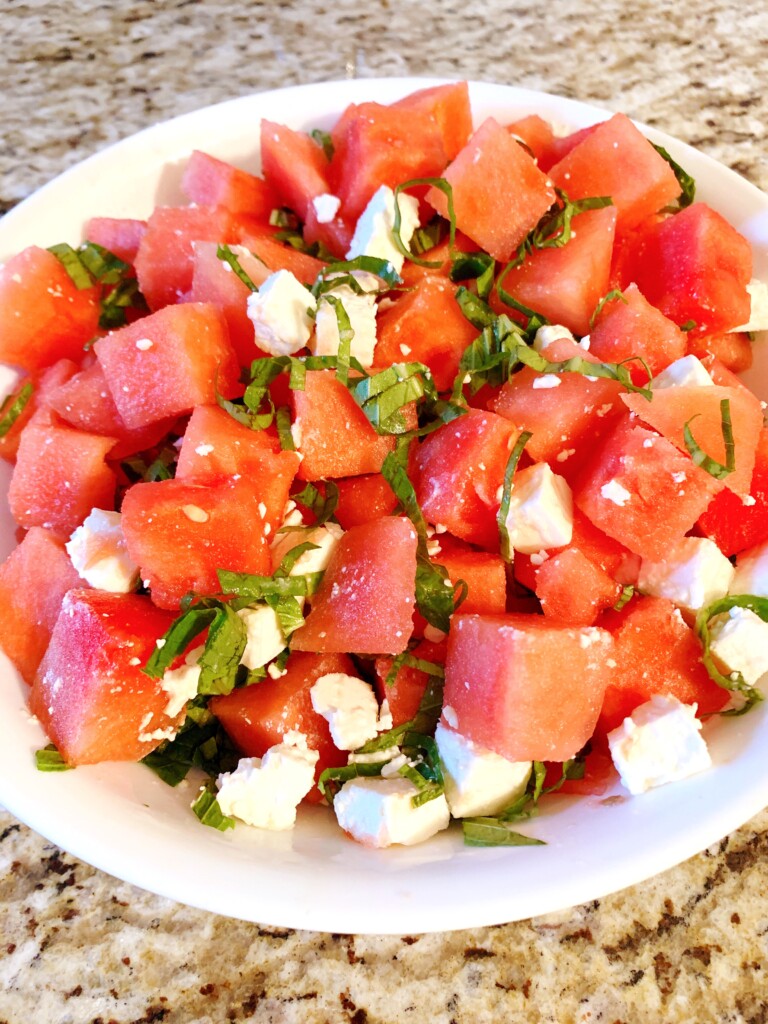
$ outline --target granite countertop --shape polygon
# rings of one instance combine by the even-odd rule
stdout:
[[[768,811],[702,854],[654,879],[594,903],[516,924],[429,936],[352,937],[259,927],[187,908],[119,882],[64,853],[0,810],[0,1024],[130,1024],[238,1021],[377,1024],[418,1019],[442,1024],[496,1021],[703,1024],[764,1024],[768,1019]],[[117,5],[82,1],[11,3],[2,5],[6,59],[1,68],[0,209],[6,210],[66,167],[141,127],[218,100],[276,86],[359,75],[439,75],[503,81],[598,103],[653,124],[697,146],[768,190],[766,71],[768,8],[760,1],[710,0],[687,6],[668,0],[606,1],[552,0],[546,5],[517,2],[370,0],[363,8],[349,1],[234,4],[225,0],[138,0],[122,15]]]

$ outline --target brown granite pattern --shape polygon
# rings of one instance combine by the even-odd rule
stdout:
[[[260,927],[193,910],[128,886],[70,857],[0,811],[0,1024],[217,1024],[228,1021],[384,1024],[411,1020],[463,1024],[497,1021],[626,1024],[767,1024],[768,1015],[768,812],[764,812],[720,844],[661,876],[593,904],[511,925],[431,936],[345,937]],[[348,76],[430,74],[504,81],[618,108],[695,144],[768,190],[766,65],[768,10],[763,0],[708,0],[686,5],[667,0],[610,0],[598,5],[582,0],[484,0],[435,0],[427,6],[413,0],[237,2],[226,0],[137,0],[129,5],[83,0],[0,0],[5,60],[0,66],[0,210],[7,209],[60,171],[126,134],[172,115],[254,90]]]

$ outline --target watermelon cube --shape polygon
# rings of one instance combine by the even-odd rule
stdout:
[[[276,195],[263,179],[199,150],[194,150],[188,159],[181,182],[181,189],[190,201],[200,207],[222,207],[236,214],[246,214],[267,224],[272,210],[279,205]]]
[[[618,363],[633,357],[640,357],[645,361],[652,377],[659,373],[669,365],[686,354],[686,337],[674,323],[648,302],[635,284],[631,284],[623,293],[623,301],[619,299],[606,303],[597,318],[590,336],[590,352],[601,360]],[[640,363],[636,361],[629,365],[635,382],[645,386],[648,381],[648,375]]]
[[[68,765],[77,765],[111,761],[138,761],[174,733],[185,716],[183,711],[170,718],[166,712],[169,699],[159,680],[152,679],[141,670],[172,621],[174,616],[155,607],[148,597],[91,590],[71,590],[65,598],[48,647],[34,681],[29,705]]]
[[[0,646],[13,662],[25,681],[31,684],[38,666],[46,650],[61,607],[62,601],[67,590],[85,586],[72,564],[62,542],[49,531],[33,526],[27,533],[21,543],[0,567],[0,607],[2,611],[3,629],[0,635]],[[40,579],[44,568],[44,584]]]
[[[393,664],[393,657],[381,656],[375,659],[374,667],[376,674],[375,685],[380,701],[387,701],[395,728],[413,718],[417,712],[431,677],[425,672],[415,667],[407,665],[401,665],[391,685],[386,682]],[[445,664],[447,648],[447,640],[438,643],[422,640],[412,651],[413,657],[441,665]]]
[[[196,405],[216,403],[216,390],[229,399],[239,392],[239,364],[229,341],[226,323],[221,312],[211,304],[189,303],[165,308],[100,339],[94,348],[116,407],[126,426],[133,429],[147,426],[160,420],[190,412]]]
[[[292,649],[319,652],[354,652],[364,654],[397,654],[405,650],[413,629],[412,617],[414,612],[417,537],[408,518],[386,517],[349,529],[334,550],[305,622],[293,635]]]
[[[137,219],[125,218],[94,217],[87,222],[84,234],[86,240],[101,246],[127,263],[133,264],[141,241],[146,231],[147,225],[146,221]]]
[[[392,514],[397,506],[397,499],[387,480],[379,473],[334,480],[339,492],[339,497],[335,512],[335,517],[341,526],[346,530],[354,526]]]
[[[390,105],[393,109],[430,115],[436,122],[439,128],[446,158],[451,161],[466,144],[472,132],[472,119],[468,86],[467,82],[463,81],[418,90]]]
[[[697,522],[697,528],[700,533],[714,541],[725,555],[730,556],[768,540],[768,428],[764,427],[759,432],[753,473],[749,496],[742,498],[728,488],[716,495]]]
[[[264,175],[269,186],[279,198],[281,203],[297,213],[302,221],[306,220],[309,206],[315,197],[331,192],[328,180],[328,161],[322,148],[308,135],[267,120],[261,120],[261,156]]]
[[[555,201],[556,197],[552,183],[537,167],[535,161],[497,121],[488,117],[442,175],[451,184],[457,227],[498,260],[507,261],[523,239]],[[447,198],[441,190],[433,188],[427,193],[427,200],[441,216],[447,217]]]
[[[445,671],[444,707],[453,709],[459,732],[474,743],[490,749],[512,761],[541,760],[564,761],[578,753],[592,734],[612,671],[606,664],[613,651],[613,639],[608,631],[595,627],[577,628],[557,624],[541,616],[518,614],[495,616],[457,614],[452,621]]]

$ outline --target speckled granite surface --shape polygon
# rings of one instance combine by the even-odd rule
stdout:
[[[261,928],[185,908],[116,881],[57,850],[0,812],[0,1024],[131,1024],[241,1021],[375,1024],[413,1020],[465,1024],[490,1021],[628,1024],[765,1024],[768,1017],[768,811],[715,847],[655,879],[588,906],[517,924],[445,935],[353,938]],[[143,0],[129,5],[0,0],[5,60],[0,67],[0,202],[5,210],[68,166],[116,139],[168,116],[252,90],[353,75],[426,74],[487,78],[555,92],[620,109],[694,143],[768,190],[767,8],[763,2],[639,0],[631,5],[615,0],[596,5],[579,0],[420,3],[394,0],[234,4],[223,0]]]

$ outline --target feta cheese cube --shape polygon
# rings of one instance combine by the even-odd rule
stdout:
[[[751,304],[749,320],[744,324],[732,329],[732,332],[755,332],[768,330],[768,284],[755,278],[746,286],[750,297]]]
[[[514,478],[506,524],[511,546],[520,553],[531,554],[544,549],[564,546],[572,541],[573,509],[571,489],[564,478],[555,474],[546,463],[538,463],[518,473]]]
[[[253,324],[256,344],[264,351],[276,356],[294,354],[307,345],[311,334],[313,321],[308,311],[316,310],[316,300],[310,291],[302,285],[292,273],[286,270],[279,270],[268,277],[257,292],[250,294],[247,301],[247,315]]]
[[[631,492],[622,486],[617,479],[612,479],[601,487],[601,496],[620,507],[624,507],[631,498]]]
[[[316,219],[318,224],[326,224],[332,222],[340,209],[341,201],[339,197],[331,193],[323,193],[313,198],[312,203],[315,213]]]
[[[424,841],[448,826],[451,817],[444,794],[417,807],[413,807],[412,798],[419,792],[414,784],[401,776],[387,779],[375,778],[357,778],[346,782],[334,799],[334,809],[340,827],[359,843],[377,848],[383,848],[394,844],[413,845]]]
[[[735,573],[730,588],[730,594],[749,594],[768,598],[768,541],[741,553],[737,557]]]
[[[728,593],[735,571],[730,561],[710,539],[695,537],[685,537],[668,551],[664,560],[656,562],[642,558],[638,579],[638,589],[653,596],[667,598],[685,610],[693,612]]]
[[[95,508],[74,532],[65,546],[74,567],[80,576],[91,586],[97,589],[117,593],[127,593],[134,590],[138,581],[139,569],[131,559],[128,553],[122,529],[120,513]]]
[[[393,266],[398,273],[402,270],[405,258],[396,246],[393,237],[393,232],[395,217],[395,201],[393,189],[383,184],[373,196],[365,209],[358,219],[347,256],[350,260],[362,255],[371,256],[386,260]],[[418,207],[418,200],[411,196],[401,193],[398,197],[398,203],[401,215],[400,236],[406,248],[419,224]]]
[[[736,671],[740,672],[748,685],[755,686],[768,671],[768,624],[752,611],[746,608],[734,607],[729,610],[728,614],[718,618],[710,626],[711,652],[726,674]]]
[[[306,736],[298,732],[290,731],[285,734],[281,743],[269,748],[263,758],[241,758],[234,772],[220,774],[217,780],[218,801],[223,813],[237,818],[253,826],[274,830],[287,830],[295,825],[297,805],[312,789],[316,764],[319,757],[318,752],[308,748]]]
[[[638,707],[619,727],[608,734],[610,752],[623,784],[634,795],[645,792],[651,788],[686,778],[709,767],[711,760],[706,744],[700,734],[701,722],[695,717],[696,705],[682,704],[676,697],[657,694],[648,702]]]
[[[278,567],[289,551],[302,542],[316,545],[315,549],[304,552],[296,561],[289,572],[289,576],[300,576],[325,571],[332,555],[344,533],[343,529],[337,524],[331,522],[307,531],[278,534],[272,546],[272,560],[274,568]]]
[[[556,341],[561,340],[566,340],[575,341],[573,333],[566,327],[562,325],[548,324],[538,328],[534,338],[533,347],[537,352],[543,352],[546,347]]]
[[[4,401],[16,391],[22,379],[23,375],[19,370],[5,364],[0,364],[0,402]]]
[[[673,362],[651,380],[651,389],[658,390],[672,387],[691,386],[713,386],[714,383],[711,376],[698,358],[694,355],[687,355]]]
[[[513,762],[484,747],[477,745],[451,728],[447,728],[439,721],[435,736],[444,772],[446,798],[452,815],[457,818],[484,815],[495,815],[515,801],[524,793],[532,768],[532,762]]]
[[[379,706],[373,691],[367,682],[359,678],[342,673],[330,673],[319,677],[310,690],[312,705],[315,711],[326,719],[335,745],[342,750],[355,750],[377,735],[378,729]]]
[[[164,712],[168,717],[175,718],[189,701],[197,695],[201,669],[199,665],[199,660],[204,650],[204,644],[196,647],[187,654],[184,660],[184,664],[175,669],[167,669],[164,673],[160,683],[162,690],[168,694],[169,700]]]
[[[340,300],[350,321],[350,326],[354,332],[349,353],[367,369],[373,364],[376,341],[376,299],[377,285],[360,295],[347,285],[342,285],[322,295],[318,302],[314,336],[310,339],[309,346],[313,354],[319,356],[338,355],[340,339],[336,306],[327,300],[328,295]],[[376,281],[375,275],[363,275]]]
[[[247,637],[246,645],[240,662],[250,670],[262,667],[275,658],[286,646],[286,640],[274,609],[266,604],[257,604],[237,611],[238,616],[244,621]]]

